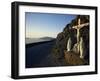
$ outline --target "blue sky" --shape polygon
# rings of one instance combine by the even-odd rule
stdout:
[[[25,15],[26,29],[26,37],[33,38],[48,37],[46,36],[51,37],[52,37],[56,38],[57,34],[61,32],[62,32],[63,28],[69,23],[72,22],[70,21],[76,17],[76,15],[61,14],[57,14],[47,13],[38,13],[26,12]]]

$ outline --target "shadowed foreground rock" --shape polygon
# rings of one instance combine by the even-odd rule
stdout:
[[[67,64],[68,63],[71,65],[85,65],[86,63],[86,61],[85,60],[80,58],[79,55],[80,54],[77,54],[71,51],[67,52],[68,51],[64,50],[64,56]]]

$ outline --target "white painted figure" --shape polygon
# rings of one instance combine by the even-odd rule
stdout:
[[[78,43],[75,43],[72,49],[74,53],[75,52],[77,55],[79,53],[78,48]]]
[[[72,42],[70,36],[67,43],[67,51],[70,51],[71,50],[71,46]]]
[[[82,37],[80,37],[80,47],[79,45],[80,49],[80,58],[83,59],[84,57],[84,42]]]

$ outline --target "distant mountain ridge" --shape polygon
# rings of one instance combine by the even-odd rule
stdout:
[[[54,39],[56,38],[50,37],[42,37],[39,39]]]
[[[25,38],[25,43],[27,44],[40,42],[53,40],[56,38],[50,37],[42,37],[40,38]]]

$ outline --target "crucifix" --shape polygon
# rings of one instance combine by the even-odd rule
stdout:
[[[89,25],[89,23],[87,23],[81,24],[81,19],[79,17],[78,21],[78,25],[71,27],[77,30],[77,50],[79,54],[80,52],[80,43],[79,45],[80,41],[80,29]]]

